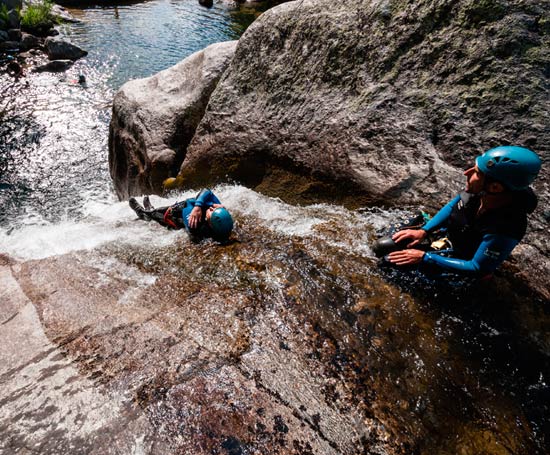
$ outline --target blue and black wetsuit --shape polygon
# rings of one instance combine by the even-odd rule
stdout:
[[[191,236],[198,239],[208,237],[212,237],[212,232],[210,227],[205,218],[207,210],[215,204],[222,204],[217,197],[210,189],[204,189],[199,192],[195,198],[190,198],[167,207],[156,208],[139,206],[134,209],[140,218],[145,219],[154,220],[166,227],[174,229],[180,229],[185,228]],[[189,216],[195,206],[201,207],[202,213],[201,220],[196,228],[191,229],[189,225]]]
[[[422,263],[435,265],[448,271],[486,275],[494,272],[501,263],[507,259],[513,249],[521,240],[525,234],[527,225],[527,215],[535,210],[537,203],[537,198],[531,189],[513,192],[511,203],[504,207],[488,210],[477,216],[481,201],[479,195],[475,195],[464,192],[459,194],[445,206],[428,222],[421,228],[430,234],[441,228],[446,229],[446,234],[453,246],[452,258],[433,252],[426,252]]]
[[[184,201],[183,207],[178,207],[175,211],[181,209],[180,215],[186,230],[193,236],[201,238],[208,237],[212,237],[212,231],[205,218],[206,211],[215,204],[221,204],[220,200],[217,197],[211,190],[203,188],[195,198],[190,198]],[[199,206],[202,212],[201,219],[198,225],[195,229],[190,228],[189,223],[189,217],[193,208]]]

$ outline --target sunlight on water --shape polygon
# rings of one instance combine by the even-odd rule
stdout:
[[[25,225],[79,220],[83,215],[82,208],[89,200],[108,201],[113,193],[108,169],[107,142],[112,100],[116,89],[129,79],[148,76],[173,65],[210,44],[238,38],[257,13],[216,3],[213,8],[206,9],[193,0],[177,1],[159,0],[150,2],[70,10],[81,22],[77,24],[66,24],[60,27],[62,34],[89,52],[87,57],[79,60],[65,73],[32,73],[29,67],[21,81],[14,81],[6,74],[0,74],[0,197],[0,225],[8,230]],[[86,83],[81,85],[77,82],[79,75],[85,75]]]
[[[80,216],[75,220],[68,212],[61,221],[52,222],[41,217],[39,213],[28,213],[20,227],[0,228],[0,252],[22,259],[37,259],[82,250],[90,250],[111,242],[139,245],[146,243],[151,246],[163,247],[171,244],[185,233],[167,230],[154,222],[148,223],[138,220],[126,201],[119,202],[112,196],[99,200],[89,193],[83,193],[83,202],[79,209]],[[329,205],[293,206],[238,185],[221,185],[212,189],[235,217],[237,237],[239,224],[250,219],[272,231],[289,236],[319,239],[342,249],[370,256],[367,234],[371,223],[368,215],[352,212],[342,207]],[[196,195],[197,190],[189,190],[166,198],[151,196],[151,203],[157,207],[166,206]],[[323,231],[323,225],[339,222],[342,231]],[[377,213],[375,220],[379,222],[382,217],[386,216],[386,224],[395,214],[391,212]],[[340,232],[350,232],[343,240]]]

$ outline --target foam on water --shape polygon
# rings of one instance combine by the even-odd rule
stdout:
[[[323,219],[316,216],[306,207],[293,206],[285,203],[279,199],[266,196],[241,186],[235,185],[225,185],[217,188],[215,192],[230,211],[241,213],[257,218],[262,225],[277,232],[289,235],[304,236],[311,234],[315,226],[323,222]]]
[[[67,213],[63,220],[54,223],[43,220],[38,213],[29,212],[18,228],[0,228],[0,252],[19,259],[39,259],[81,250],[92,250],[100,246],[113,242],[131,245],[144,245],[163,247],[171,244],[183,233],[164,229],[154,222],[148,223],[138,220],[126,201],[117,202],[111,194],[100,196],[95,191],[81,195],[85,201],[81,208],[82,215],[77,219],[71,219],[71,212]],[[266,228],[280,234],[323,241],[337,248],[368,256],[372,255],[369,245],[373,229],[386,225],[402,213],[379,210],[363,212],[351,211],[341,206],[326,204],[316,204],[308,206],[294,206],[283,202],[279,199],[266,196],[239,185],[220,185],[212,189],[233,214],[237,224],[243,221],[243,217],[251,217]],[[151,203],[157,207],[166,206],[196,195],[196,189],[173,194],[167,198],[151,196]]]
[[[27,224],[12,230],[0,229],[0,252],[18,259],[40,259],[81,250],[91,250],[107,243],[113,242],[140,245],[145,242],[149,245],[164,246],[171,244],[178,233],[160,228],[152,223],[136,222],[135,215],[126,202],[113,203],[96,201],[91,201],[85,205],[86,216],[79,220],[64,220],[57,223],[38,222],[35,218],[31,224]]]

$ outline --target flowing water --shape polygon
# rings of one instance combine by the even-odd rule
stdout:
[[[89,51],[89,56],[78,61],[67,73],[27,73],[21,81],[14,81],[6,74],[0,75],[1,100],[0,107],[0,225],[8,228],[27,223],[46,223],[81,216],[81,204],[90,199],[96,200],[109,199],[112,193],[107,164],[107,141],[112,99],[115,91],[127,80],[149,76],[176,63],[212,43],[237,39],[257,15],[258,9],[229,7],[220,2],[208,10],[193,0],[174,1],[158,0],[139,3],[123,3],[119,5],[69,10],[81,23],[61,26],[61,32],[76,44]],[[86,85],[77,84],[79,74],[86,77]],[[264,3],[259,10],[267,8],[270,4]]]
[[[433,285],[413,276],[397,276],[378,267],[368,244],[386,225],[411,216],[411,211],[370,208],[351,210],[334,205],[293,206],[237,185],[219,185],[213,190],[236,217],[235,241],[223,248],[209,241],[193,245],[184,233],[137,220],[125,202],[116,202],[107,171],[107,141],[110,104],[115,90],[128,78],[147,76],[172,64],[212,42],[238,38],[255,13],[218,5],[206,10],[192,1],[158,1],[74,10],[83,23],[65,27],[64,33],[91,53],[64,74],[29,74],[17,84],[2,75],[2,124],[0,128],[0,295],[0,385],[0,453],[309,454],[548,454],[550,429],[549,340],[544,331],[546,317],[539,301],[502,279],[483,284]],[[156,207],[195,195],[195,190],[150,199]],[[80,73],[87,77],[86,88],[75,82]]]

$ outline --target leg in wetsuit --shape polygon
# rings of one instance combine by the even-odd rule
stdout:
[[[165,227],[172,229],[180,229],[184,227],[183,219],[173,215],[170,218],[171,223],[167,221],[166,215],[168,210],[172,208],[172,206],[154,208],[151,204],[148,196],[145,196],[143,200],[143,206],[140,205],[135,198],[130,198],[129,203],[130,207],[134,210],[139,218],[146,221],[150,221],[153,220]]]
[[[385,236],[376,240],[371,247],[373,251],[378,258],[382,258],[391,252],[406,249],[409,241],[393,242],[392,235],[396,232],[403,229],[411,229],[420,228],[425,223],[427,215],[421,213],[398,225],[390,226]],[[415,246],[416,249],[420,249],[425,251],[429,251],[431,241],[425,241],[420,244]]]

